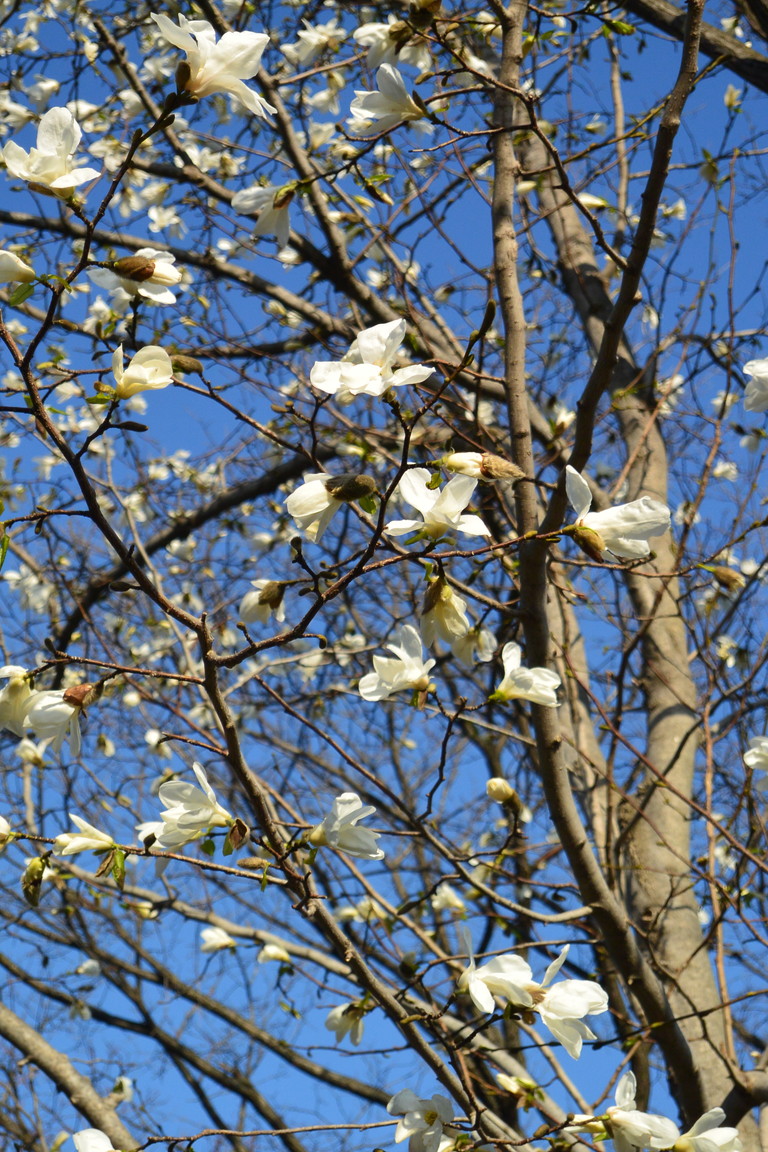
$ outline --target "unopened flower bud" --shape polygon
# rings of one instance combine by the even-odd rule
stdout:
[[[716,581],[719,585],[729,592],[736,592],[746,586],[746,578],[740,573],[725,566],[713,566],[710,570]]]
[[[491,481],[501,479],[508,479],[516,482],[525,477],[525,473],[517,466],[504,458],[489,452],[457,452],[448,454],[439,461],[447,470],[482,480]]]
[[[486,783],[486,791],[489,798],[498,803],[505,804],[515,801],[519,804],[519,799],[515,790],[503,777],[493,777]]]
[[[344,502],[352,502],[372,494],[376,491],[376,481],[371,477],[360,474],[348,473],[330,477],[324,481],[326,490],[334,499]]]

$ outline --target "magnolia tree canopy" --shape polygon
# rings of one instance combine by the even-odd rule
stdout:
[[[200,0],[192,7],[19,2],[2,5],[0,288],[2,453],[0,738],[3,742],[0,1128],[4,1147],[37,1151],[388,1149],[408,1139],[410,1152],[548,1148],[754,1152],[768,1145],[765,1003],[768,519],[765,512],[768,351],[762,248],[768,23],[761,8],[630,0],[628,12],[603,3],[276,3]]]

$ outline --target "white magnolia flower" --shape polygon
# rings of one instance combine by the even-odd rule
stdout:
[[[9,731],[20,737],[24,737],[26,729],[26,714],[28,702],[33,694],[27,670],[22,667],[12,665],[0,667],[0,678],[8,678],[8,683],[0,692],[0,727]]]
[[[434,659],[424,661],[422,657],[422,639],[416,628],[411,625],[401,625],[394,642],[386,646],[387,650],[393,653],[395,658],[373,655],[374,671],[362,677],[358,686],[359,693],[365,700],[376,701],[386,699],[395,692],[405,690],[424,692],[429,688],[429,673],[436,663]]]
[[[365,1013],[358,1002],[352,1002],[345,1005],[340,1005],[331,1009],[324,1022],[326,1028],[335,1033],[337,1043],[341,1042],[348,1033],[352,1044],[358,1046],[362,1039],[364,1028],[364,1019]]]
[[[576,540],[594,559],[600,559],[602,552],[607,550],[617,557],[630,558],[646,557],[650,554],[649,538],[663,535],[670,528],[670,512],[667,506],[647,496],[623,505],[597,512],[590,512],[592,497],[588,484],[578,472],[569,465],[566,468],[566,489],[569,500],[576,514]]]
[[[762,412],[768,410],[768,359],[761,359],[751,361],[744,365],[743,371],[746,376],[751,377],[747,385],[744,400],[744,406],[747,411],[754,412]]]
[[[170,289],[182,281],[182,273],[175,265],[175,257],[167,252],[148,247],[137,250],[133,256],[125,257],[113,262],[109,268],[95,267],[87,269],[87,274],[94,282],[114,295],[125,294],[129,297],[140,296],[155,304],[174,304],[176,298]]]
[[[100,976],[102,971],[101,966],[98,961],[92,958],[88,958],[79,965],[75,970],[76,974],[88,977],[96,977]]]
[[[81,736],[79,722],[82,706],[67,698],[68,690],[49,690],[33,692],[27,701],[25,719],[26,726],[32,729],[36,740],[50,740],[52,749],[56,754],[60,754],[65,738],[68,742],[72,757],[77,757],[81,750]]]
[[[216,827],[229,827],[234,821],[233,817],[217,800],[214,792],[201,765],[195,762],[192,767],[198,783],[198,787],[186,781],[174,780],[162,784],[158,790],[158,799],[167,807],[161,812],[160,829],[156,831],[157,822],[154,822],[148,833],[144,827],[144,835],[153,834],[159,848],[173,850],[197,839]]]
[[[317,361],[310,371],[310,384],[319,390],[336,397],[339,403],[348,404],[358,395],[382,396],[389,388],[424,382],[433,374],[433,368],[423,365],[394,368],[406,333],[406,321],[401,319],[362,330],[340,362]]]
[[[750,750],[744,754],[743,760],[746,765],[754,770],[768,774],[768,735],[753,737],[750,741]],[[768,791],[768,775],[755,781],[755,786],[762,791]]]
[[[549,965],[541,984],[533,981],[531,968],[519,955],[509,954],[493,958],[477,969],[472,951],[471,937],[467,929],[461,928],[460,933],[471,961],[458,981],[458,990],[468,993],[479,1011],[490,1013],[495,1010],[495,996],[502,997],[513,1006],[538,1012],[543,1022],[574,1059],[580,1056],[583,1039],[595,1039],[594,1034],[582,1021],[582,1016],[601,1014],[608,1009],[608,994],[593,980],[565,980],[548,987],[567,957],[569,946],[565,946],[556,960]]]
[[[14,253],[8,250],[0,250],[0,283],[29,283],[36,279],[36,272]]]
[[[285,584],[280,582],[261,578],[250,582],[254,591],[247,592],[241,601],[238,611],[239,618],[244,624],[257,623],[267,623],[270,615],[274,615],[276,622],[283,622],[285,618],[285,609],[284,600]]]
[[[5,846],[11,833],[11,826],[6,817],[0,815],[0,850]]]
[[[202,929],[200,934],[202,942],[201,947],[201,952],[214,952],[225,949],[235,948],[238,942],[225,930],[215,926]]]
[[[58,855],[66,856],[89,850],[96,851],[111,850],[115,845],[112,838],[78,816],[70,813],[70,818],[80,831],[73,833],[62,833],[55,838],[53,852]]]
[[[178,27],[165,15],[152,14],[152,18],[158,26],[164,39],[187,54],[188,77],[184,77],[179,86],[198,99],[217,92],[227,92],[237,99],[242,105],[257,116],[263,117],[276,110],[243,82],[258,72],[262,54],[269,41],[268,34],[247,31],[226,33],[217,41],[214,28],[206,20],[189,20],[180,13]]]
[[[443,1126],[453,1120],[453,1106],[448,1098],[438,1093],[427,1099],[418,1097],[409,1089],[404,1089],[391,1098],[386,1108],[390,1115],[403,1115],[396,1126],[395,1139],[396,1144],[409,1138],[409,1152],[438,1152],[443,1134]]]
[[[72,1138],[76,1152],[114,1152],[112,1142],[108,1136],[103,1132],[94,1128],[89,1128],[73,1134]]]
[[[309,541],[316,542],[320,540],[334,514],[342,505],[360,499],[375,492],[375,481],[370,477],[350,473],[333,476],[326,474],[309,475],[303,484],[289,495],[285,502],[286,509]]]
[[[360,821],[376,812],[375,807],[363,804],[359,796],[351,792],[345,792],[335,799],[331,811],[320,824],[314,827],[309,835],[310,842],[317,846],[327,846],[350,855],[366,859],[376,860],[384,858],[385,853],[376,843],[381,834],[365,828],[356,827]]]
[[[410,64],[420,72],[426,70],[430,63],[430,54],[428,45],[421,38],[411,43],[403,44],[403,34],[407,29],[394,15],[390,15],[387,23],[369,22],[362,25],[353,32],[353,39],[359,44],[368,48],[366,64],[371,71],[383,64],[393,64],[399,61]]]
[[[438,638],[450,646],[465,636],[470,630],[466,601],[453,590],[445,578],[441,575],[429,583],[423,604],[420,623],[423,642],[428,647],[432,646]]]
[[[131,359],[125,369],[122,344],[115,351],[112,358],[112,370],[117,384],[114,395],[118,399],[128,399],[141,391],[163,389],[171,383],[173,376],[173,369],[170,356],[162,347],[151,345],[141,348]]]
[[[515,642],[508,642],[502,650],[502,660],[505,674],[498,688],[494,694],[494,698],[503,700],[522,699],[544,706],[553,707],[560,706],[555,692],[562,682],[558,674],[546,668],[530,668],[521,667],[521,647]]]
[[[635,1103],[636,1081],[633,1073],[629,1072],[622,1077],[617,1086],[615,1097],[616,1104],[606,1110],[605,1127],[613,1140],[616,1152],[630,1152],[634,1149],[659,1149],[672,1147],[680,1136],[679,1129],[671,1120],[656,1114],[649,1114],[636,1110]]]
[[[74,168],[74,155],[83,134],[72,113],[67,108],[57,107],[49,110],[39,121],[37,133],[37,146],[26,151],[13,141],[7,142],[1,151],[8,171],[14,176],[24,180],[34,187],[68,199],[76,187],[100,177],[100,171],[90,168]]]
[[[428,487],[432,474],[425,468],[415,468],[407,471],[399,482],[398,493],[408,503],[415,507],[421,515],[422,520],[412,519],[392,521],[384,528],[389,535],[400,536],[417,531],[436,539],[455,531],[474,536],[485,536],[491,534],[479,516],[462,514],[472,497],[478,481],[469,477],[458,475],[453,477],[442,490]]]
[[[431,906],[434,911],[447,911],[462,912],[466,910],[466,905],[463,899],[449,883],[444,881],[440,883],[431,897],[430,902]]]
[[[464,636],[457,639],[452,643],[452,654],[465,666],[472,667],[475,662],[484,663],[492,660],[497,646],[496,636],[483,624],[474,627]]]
[[[298,39],[295,43],[281,45],[282,52],[293,65],[305,68],[310,65],[319,54],[328,46],[336,53],[347,36],[347,32],[339,26],[335,15],[330,21],[321,25],[313,25],[303,18],[304,28],[297,33]]]
[[[725,1117],[723,1108],[716,1107],[706,1113],[685,1133],[676,1140],[673,1146],[674,1152],[741,1152],[742,1147],[737,1128],[720,1126]]]
[[[260,950],[256,958],[258,964],[274,961],[278,961],[282,963],[291,963],[291,956],[285,949],[278,945],[272,944],[265,944]]]
[[[419,131],[432,133],[433,125],[424,119],[425,113],[407,92],[403,78],[397,68],[388,63],[380,65],[376,74],[378,90],[372,92],[356,90],[350,109],[351,116],[347,121],[351,135],[367,135],[372,132],[383,133],[405,121],[416,121]]]
[[[290,186],[268,185],[254,185],[235,194],[232,199],[231,206],[234,211],[246,215],[257,214],[258,218],[253,235],[275,235],[280,248],[285,248],[289,241],[290,226],[289,215],[289,208],[295,192]]]

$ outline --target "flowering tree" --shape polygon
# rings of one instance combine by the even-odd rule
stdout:
[[[105,1152],[159,1146],[210,1149],[389,1147],[408,1138],[411,1151],[557,1146],[757,1152],[768,1081],[764,1028],[766,704],[764,446],[768,388],[762,260],[750,242],[761,223],[763,123],[751,115],[768,83],[760,12],[724,7],[704,23],[701,1],[633,0],[630,16],[605,4],[324,3],[197,3],[190,9],[46,2],[6,6],[0,49],[14,70],[0,97],[2,147],[2,640],[0,715],[7,779],[0,825],[4,976],[0,1126],[8,1147]]]

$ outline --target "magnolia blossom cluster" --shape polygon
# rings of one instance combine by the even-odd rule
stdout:
[[[458,990],[467,993],[481,1012],[490,1013],[495,1010],[495,997],[506,999],[514,1009],[538,1013],[543,1023],[574,1059],[579,1057],[584,1039],[596,1039],[595,1035],[583,1021],[583,1016],[602,1014],[608,1010],[608,994],[593,980],[565,980],[551,984],[567,957],[570,946],[565,946],[558,957],[549,965],[541,982],[534,982],[529,964],[515,953],[492,958],[478,968],[473,955],[471,938],[465,929],[461,934],[471,961],[459,980]]]

